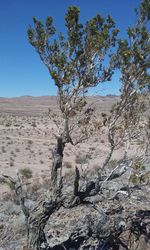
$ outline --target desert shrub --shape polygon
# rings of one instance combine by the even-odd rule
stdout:
[[[75,161],[77,164],[84,164],[88,163],[88,159],[87,155],[77,155]]]
[[[145,173],[140,176],[140,183],[147,183],[149,186],[150,182],[150,171],[149,171]]]
[[[92,151],[95,151],[95,146],[92,146],[88,148]]]
[[[133,164],[133,172],[130,178],[130,183],[135,184],[133,185],[138,185],[141,183],[141,179],[140,175],[141,177],[141,173],[144,169],[145,171],[145,166],[143,162],[142,162],[138,159],[136,159]]]
[[[137,140],[137,145],[141,146],[145,143],[144,142],[143,140]]]
[[[12,145],[13,143],[13,141],[10,141],[6,144],[8,145]]]
[[[138,174],[137,173],[133,173],[130,178],[129,182],[133,184],[134,185],[138,185],[140,182],[140,178]]]
[[[15,190],[15,184],[13,182],[9,182],[8,184],[7,182],[8,185],[11,190]]]
[[[64,166],[69,169],[70,168],[72,168],[72,163],[68,161],[66,161],[65,163],[64,161]]]
[[[33,178],[32,177],[32,170],[29,168],[24,168],[20,170],[20,172],[23,176],[24,177],[27,179]]]
[[[35,128],[37,126],[35,121],[33,121],[31,125],[31,126]]]
[[[4,146],[1,147],[2,153],[6,153],[6,150]]]
[[[12,159],[10,162],[10,167],[13,167],[14,165],[14,161]]]
[[[18,148],[15,149],[16,152],[20,152],[20,149]]]
[[[5,124],[6,127],[10,127],[11,126],[11,122],[10,124],[9,122]]]
[[[117,160],[115,159],[113,159],[109,161],[108,166],[111,167],[115,167],[117,164]]]
[[[89,153],[87,153],[86,156],[87,159],[92,159],[92,155]],[[87,163],[87,162],[86,161],[86,163]]]
[[[133,165],[133,168],[137,171],[145,170],[145,166],[140,160],[136,160]]]
[[[33,143],[33,141],[32,140],[28,140],[28,145],[32,145]]]
[[[103,140],[99,141],[103,144],[106,142]]]
[[[37,192],[39,188],[40,188],[38,184],[37,185],[36,183],[32,185],[31,189],[31,193],[33,193]]]

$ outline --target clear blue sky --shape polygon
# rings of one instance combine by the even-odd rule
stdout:
[[[56,95],[56,89],[51,79],[47,70],[40,60],[38,55],[28,42],[27,37],[27,30],[29,25],[32,24],[32,17],[34,16],[44,21],[47,16],[52,16],[56,27],[58,31],[64,31],[64,16],[68,6],[73,5],[80,7],[81,13],[81,21],[84,22],[98,13],[102,14],[104,16],[110,14],[116,21],[118,26],[121,31],[121,35],[124,35],[125,29],[130,25],[135,24],[135,19],[134,8],[140,6],[140,0],[1,0],[0,3],[0,97],[12,97],[26,95],[31,95],[35,96],[44,95]],[[101,95],[110,94],[118,94],[119,84],[118,74],[116,74],[113,79],[112,83],[106,84],[101,87]]]

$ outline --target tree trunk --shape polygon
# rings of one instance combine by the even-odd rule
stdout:
[[[65,142],[64,144],[62,136],[59,137],[57,137],[57,143],[56,147],[53,152],[53,160],[51,173],[51,177],[52,187],[53,189],[57,189],[58,183],[57,184],[58,178],[58,170],[59,168],[61,173],[63,158],[63,154],[65,146]]]
[[[59,183],[61,179],[62,168],[63,156],[64,151],[66,143],[72,143],[72,142],[71,138],[69,134],[69,129],[68,120],[66,117],[64,120],[64,129],[63,133],[59,136],[57,138],[57,143],[55,148],[53,152],[53,161],[52,166],[51,177],[52,187],[53,187],[55,191],[59,185]],[[58,179],[58,168],[60,171],[59,181]]]
[[[46,250],[50,249],[47,242],[45,234],[44,229],[52,213],[58,209],[59,209],[62,204],[61,193],[62,185],[61,180],[62,182],[62,175],[61,177],[62,168],[63,156],[66,143],[71,142],[71,139],[69,135],[68,122],[67,118],[65,120],[64,126],[64,130],[61,135],[57,137],[57,142],[56,147],[53,152],[53,159],[51,175],[51,180],[53,191],[53,196],[48,202],[44,201],[39,202],[39,203],[35,209],[31,212],[31,215],[28,220],[29,230],[28,245],[28,249],[31,250],[40,250],[44,249]],[[60,172],[58,177],[58,168]]]
[[[37,207],[32,211],[31,216],[30,216],[28,221],[29,229],[28,246],[28,250],[43,250],[50,249],[49,245],[48,245],[44,230],[45,227],[50,217],[53,212],[59,209],[62,204],[62,200],[59,198],[57,197],[53,200],[48,201],[50,202],[43,202],[39,203]]]

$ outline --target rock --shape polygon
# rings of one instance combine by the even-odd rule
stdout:
[[[0,222],[6,222],[8,220],[8,216],[3,212],[4,213],[0,213]]]
[[[36,202],[30,199],[26,199],[25,204],[26,207],[27,205],[28,209],[33,209],[35,207],[36,203]]]

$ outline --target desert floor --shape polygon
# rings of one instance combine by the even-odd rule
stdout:
[[[55,97],[21,97],[19,98],[13,98],[9,99],[5,98],[0,98],[0,170],[1,174],[6,174],[15,177],[16,173],[19,169],[30,168],[33,172],[34,179],[40,179],[41,176],[49,176],[52,160],[52,151],[55,146],[56,141],[55,136],[57,129],[55,125],[48,116],[48,107],[57,112],[57,103]],[[81,162],[90,168],[97,167],[102,163],[109,149],[108,149],[105,136],[101,134],[92,138],[88,141],[74,147],[72,145],[68,144],[65,151],[64,162],[64,168],[65,172],[69,172],[73,170],[75,165],[80,161],[76,158],[80,158]],[[113,103],[117,101],[117,97],[96,97],[89,101],[96,103],[97,110],[97,116],[100,116],[101,112],[108,111]],[[113,156],[114,161],[120,158],[120,152],[116,151]]]
[[[33,97],[26,96],[18,98],[0,98],[0,176],[4,175],[8,175],[15,178],[17,171],[24,170],[31,170],[31,176],[25,180],[27,190],[34,194],[40,189],[40,194],[42,194],[42,187],[46,189],[49,185],[49,182],[52,163],[52,152],[55,146],[56,140],[55,135],[58,133],[57,128],[48,115],[48,109],[51,108],[54,112],[58,112],[56,97]],[[105,131],[101,132],[89,138],[89,140],[75,146],[68,144],[65,149],[63,164],[63,174],[70,182],[76,165],[81,169],[81,178],[87,172],[91,173],[100,168],[107,156],[109,151],[109,147]],[[23,245],[20,240],[20,236],[23,243],[25,239],[25,233],[24,218],[18,205],[14,203],[15,195],[12,187],[0,182],[0,238],[3,246],[2,250],[13,249],[20,250]],[[61,211],[52,218],[48,225],[47,231],[53,243],[59,242],[66,237],[66,232],[63,228],[72,228],[76,222],[83,218],[82,209],[88,213],[92,213],[89,208],[79,207],[79,208],[71,210],[69,215],[67,211]],[[97,118],[100,117],[102,112],[109,112],[112,105],[117,102],[118,97],[113,96],[93,97],[89,98],[89,103],[95,103]],[[123,152],[122,147],[120,147],[114,151],[111,160],[109,164],[111,169],[116,166],[117,162],[122,156]],[[133,144],[129,151],[132,156],[137,155],[140,148]],[[121,185],[126,182],[127,176],[123,177],[119,183],[109,184],[116,190],[117,185]],[[133,208],[139,206],[143,207],[143,204],[138,199],[134,204],[129,202],[129,206]],[[28,206],[32,208],[35,204],[36,198],[30,197]],[[57,231],[61,231],[61,236],[56,234]],[[73,212],[76,218],[73,221],[72,214]],[[148,210],[149,203],[147,201],[146,206]],[[149,192],[146,188],[143,192]],[[57,230],[52,231],[54,226]],[[13,229],[13,234],[10,233]]]

